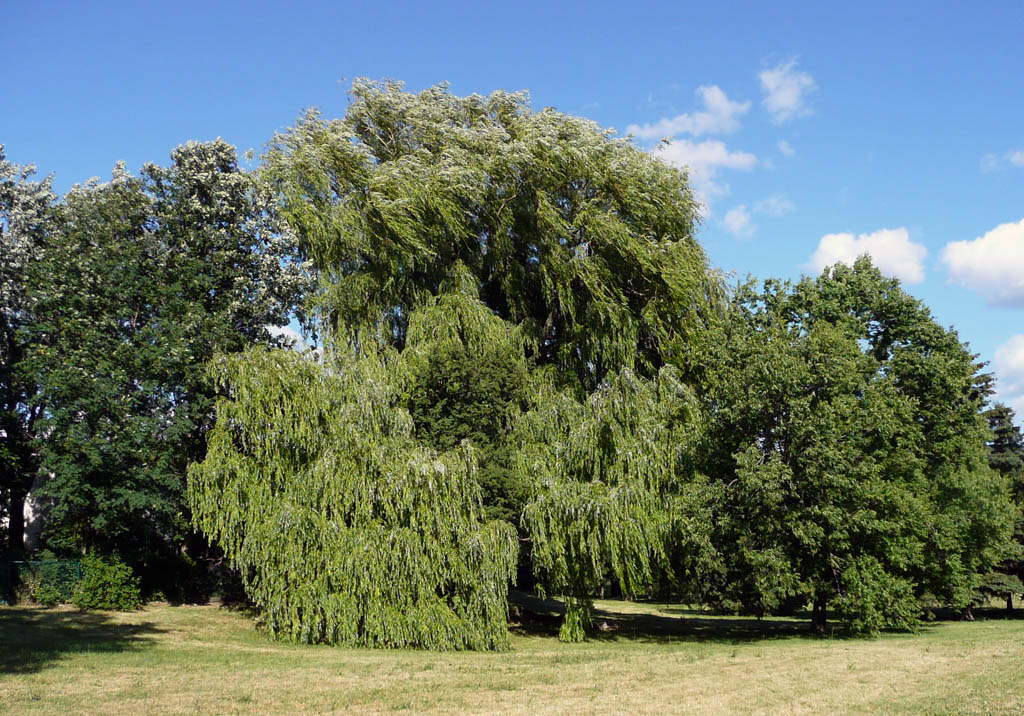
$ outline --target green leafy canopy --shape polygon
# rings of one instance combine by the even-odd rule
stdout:
[[[723,502],[714,540],[722,546],[725,571],[708,585],[709,599],[758,614],[773,611],[792,597],[813,601],[822,628],[825,608],[830,602],[854,631],[875,632],[884,627],[913,627],[928,600],[965,606],[980,575],[990,570],[1006,549],[1012,519],[1004,481],[986,465],[985,434],[977,364],[953,332],[940,327],[921,304],[862,258],[852,267],[838,265],[793,286],[768,280],[760,293],[748,285],[738,291],[730,330],[708,387],[711,440],[704,453],[708,472],[718,479]]]
[[[263,174],[279,192],[280,206],[321,277],[314,308],[327,337],[324,363],[256,352],[227,363],[222,385],[231,397],[221,404],[207,460],[193,471],[192,492],[197,524],[220,541],[239,564],[254,569],[249,585],[274,631],[302,639],[388,645],[502,647],[504,595],[515,553],[514,524],[533,545],[535,573],[550,590],[568,590],[584,606],[606,568],[636,589],[664,574],[683,509],[674,490],[690,483],[692,469],[670,443],[692,424],[685,382],[702,368],[709,327],[719,316],[720,281],[693,235],[698,209],[684,175],[588,121],[549,110],[532,112],[524,94],[454,97],[442,85],[413,96],[396,84],[357,81],[346,117],[328,122],[312,111],[271,144]],[[561,562],[558,557],[574,527],[557,526],[580,490],[595,492],[605,536]],[[545,450],[573,453],[582,463],[529,465],[518,453],[539,456]],[[563,418],[595,411],[590,430],[576,431]],[[611,418],[627,401],[636,407],[626,424]],[[645,419],[675,421],[651,434]],[[462,550],[478,542],[488,549],[469,555]],[[608,451],[636,449],[632,459]],[[513,522],[487,523],[485,513]],[[603,452],[596,464],[582,455]],[[410,618],[382,619],[404,610]]]
[[[322,276],[321,308],[326,324],[343,342],[366,328],[379,340],[402,347],[412,311],[437,294],[458,265],[481,302],[528,337],[536,364],[558,366],[558,376],[589,392],[610,372],[629,367],[651,377],[666,361],[688,371],[696,370],[705,325],[713,315],[721,287],[694,235],[698,207],[684,175],[589,121],[550,110],[530,111],[525,93],[456,97],[440,85],[416,95],[401,91],[401,84],[355,81],[346,117],[328,121],[311,111],[286,133],[276,137],[265,159],[267,177],[280,191],[282,208]]]

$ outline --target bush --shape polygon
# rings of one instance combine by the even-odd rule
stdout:
[[[33,596],[36,603],[45,607],[54,607],[67,601],[67,597],[63,590],[57,585],[51,582],[43,581],[36,589]]]
[[[75,561],[51,559],[53,555],[45,552],[40,555],[43,559],[10,563],[7,579],[11,582],[9,597],[13,603],[33,603],[46,607],[56,606],[71,601],[79,578],[79,563]]]
[[[854,560],[839,578],[845,589],[835,600],[835,609],[853,634],[876,636],[884,629],[917,631],[921,610],[920,602],[914,596],[912,583],[905,579],[889,574],[875,557],[863,556]]]
[[[138,578],[134,576],[130,567],[116,557],[104,558],[91,553],[83,559],[83,577],[75,593],[73,601],[80,609],[88,609],[128,611],[139,609],[143,604]]]

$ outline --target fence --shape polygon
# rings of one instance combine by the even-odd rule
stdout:
[[[47,605],[53,605],[70,601],[75,589],[82,577],[82,565],[79,561],[47,560],[43,561],[0,561],[0,604],[9,605],[27,601]]]

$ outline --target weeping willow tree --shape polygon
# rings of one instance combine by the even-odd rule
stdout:
[[[486,436],[489,474],[527,484],[528,501],[509,500],[498,513],[519,524],[538,551],[534,570],[547,590],[573,599],[565,638],[580,637],[595,587],[609,572],[632,591],[670,575],[679,555],[700,553],[700,490],[685,457],[693,403],[684,384],[699,373],[720,302],[720,281],[693,235],[699,208],[685,176],[589,121],[550,110],[532,112],[525,94],[455,97],[440,85],[414,96],[397,84],[356,81],[346,117],[327,121],[313,110],[272,142],[262,171],[321,280],[314,308],[327,341],[323,366],[292,355],[252,352],[217,365],[223,399],[206,461],[193,471],[191,493],[197,522],[248,575],[248,586],[272,631],[297,639],[394,646],[501,648],[505,643],[505,591],[514,561],[515,525],[483,518],[477,457]],[[450,386],[479,375],[452,369],[455,362],[491,365],[489,380],[501,369],[512,378],[492,381],[501,394],[488,407],[479,382],[453,402],[458,417],[422,400],[424,384]]]
[[[612,578],[632,597],[657,584],[694,576],[714,563],[705,481],[694,469],[694,453],[702,426],[694,393],[679,380],[678,371],[665,366],[653,380],[645,380],[626,370],[610,378],[583,403],[562,392],[543,402],[543,406],[523,418],[517,432],[522,443],[520,468],[536,476],[536,491],[523,516],[533,543],[534,567],[542,589],[567,597],[567,612],[559,637],[567,641],[581,641],[590,623],[593,597],[607,579]]]
[[[550,110],[531,111],[525,93],[496,92],[488,96],[456,97],[439,85],[416,95],[402,91],[401,84],[356,80],[346,117],[328,121],[312,110],[273,142],[265,159],[265,176],[278,188],[283,210],[324,279],[320,304],[327,329],[345,341],[367,328],[388,344],[403,348],[412,311],[436,295],[456,264],[466,268],[479,299],[500,318],[519,327],[531,339],[531,358],[537,366],[556,366],[558,379],[589,393],[610,373],[628,368],[650,378],[665,363],[677,365],[688,376],[700,366],[707,325],[719,303],[720,285],[694,235],[699,207],[685,175],[588,120]]]
[[[323,365],[291,351],[252,351],[216,362],[213,370],[226,397],[221,400],[206,459],[191,470],[190,494],[195,524],[220,545],[246,578],[246,587],[271,633],[291,640],[352,645],[444,649],[506,649],[507,587],[515,562],[515,532],[507,522],[484,522],[472,446],[465,444],[441,454],[415,443],[408,413],[396,406],[403,368],[394,354],[373,352]]]

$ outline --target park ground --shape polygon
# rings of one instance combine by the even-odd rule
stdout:
[[[0,607],[0,714],[132,714],[520,713],[525,714],[1024,714],[1024,619],[1007,618],[1000,610],[983,611],[975,622],[941,621],[929,623],[918,634],[885,634],[875,640],[811,636],[804,620],[721,617],[670,605],[599,602],[595,637],[583,644],[562,644],[556,640],[557,618],[530,618],[513,628],[512,649],[509,653],[442,653],[348,649],[280,643],[255,629],[250,615],[220,607],[151,605],[134,613],[81,612],[73,608]]]

